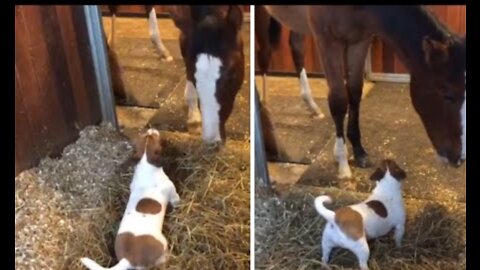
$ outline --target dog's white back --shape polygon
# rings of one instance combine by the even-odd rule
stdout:
[[[385,235],[397,224],[404,222],[406,214],[402,194],[401,183],[391,175],[388,169],[385,175],[381,182],[377,182],[377,186],[367,200],[358,204],[350,206],[350,207],[358,212],[362,215],[367,238],[377,238]],[[385,218],[376,213],[372,206],[367,205],[367,202],[371,202],[374,201],[380,201],[386,209],[387,218]]]
[[[354,205],[343,207],[334,212],[324,207],[324,202],[331,202],[330,196],[320,196],[315,199],[315,208],[327,221],[322,238],[322,249],[323,253],[322,260],[325,264],[328,262],[330,253],[333,247],[338,247],[347,248],[356,254],[362,270],[368,269],[367,261],[370,253],[367,239],[380,237],[385,235],[393,229],[395,229],[395,244],[400,247],[403,235],[406,216],[405,208],[402,195],[402,181],[406,176],[405,172],[394,162],[390,160],[384,160],[381,166],[372,174],[371,179],[377,181],[377,185],[367,200]]]
[[[161,148],[159,136],[159,132],[153,129],[149,129],[146,135],[142,137],[141,141],[137,146],[137,154],[141,153],[141,158],[135,169],[133,179],[130,185],[130,196],[121,222],[119,228],[115,242],[115,250],[117,258],[120,262],[111,269],[142,269],[160,264],[167,261],[168,243],[165,237],[162,233],[162,228],[167,206],[169,202],[176,206],[180,200],[173,183],[165,173],[162,167],[158,167],[151,162],[159,158]],[[81,258],[82,263],[92,270],[98,269],[105,269],[90,259],[86,258]]]

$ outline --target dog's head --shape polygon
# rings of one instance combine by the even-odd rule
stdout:
[[[370,177],[371,180],[377,181],[381,182],[384,179],[389,175],[394,178],[399,182],[401,182],[407,177],[406,173],[403,169],[399,167],[397,163],[394,161],[390,159],[386,159],[382,161],[380,165]]]
[[[152,164],[156,165],[160,164],[162,151],[166,144],[166,140],[160,136],[159,131],[151,128],[147,130],[147,132],[140,134],[133,140],[135,148],[132,158],[140,160],[146,154],[147,161]]]

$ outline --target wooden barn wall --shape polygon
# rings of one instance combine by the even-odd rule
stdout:
[[[392,49],[379,40],[377,38],[372,45],[371,55],[372,67],[372,72],[387,73],[407,73],[406,69],[395,55]],[[443,23],[445,23],[454,33],[466,34],[466,5],[432,5],[426,7],[433,11]],[[282,28],[282,35],[280,45],[273,53],[270,65],[270,72],[296,73],[290,51],[290,47],[288,43],[288,31]],[[305,66],[308,73],[314,73],[323,74],[323,69],[321,65],[319,56],[314,45],[313,37],[306,37],[305,52]],[[256,69],[258,70],[257,64]]]
[[[118,10],[118,16],[130,16],[134,15],[137,16],[146,16],[145,11],[145,6],[143,5],[119,5]],[[166,12],[165,6],[159,5],[154,5],[157,15],[165,15],[167,11]],[[103,15],[108,15],[109,13],[108,7],[105,5],[101,5],[101,10]],[[250,5],[243,5],[241,6],[244,12],[250,12]]]
[[[92,60],[85,18],[82,6],[15,6],[15,174],[36,165],[40,159],[48,155],[59,155],[64,147],[78,137],[78,131],[87,125],[100,123],[102,117]]]

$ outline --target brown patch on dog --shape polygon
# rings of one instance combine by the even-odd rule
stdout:
[[[350,238],[355,241],[361,238],[364,234],[364,229],[362,216],[356,211],[349,207],[344,207],[335,211],[335,222],[346,235]]]
[[[376,170],[370,177],[371,180],[378,181],[384,178],[385,175],[387,171],[388,170],[393,177],[399,181],[400,181],[406,178],[406,172],[397,165],[393,160],[389,159],[386,159],[382,161],[380,165]]]
[[[161,212],[162,206],[159,202],[153,199],[148,198],[144,198],[139,201],[136,206],[136,211],[141,213],[148,214],[156,214]]]
[[[132,157],[136,159],[141,159],[146,149],[147,157],[147,161],[152,164],[157,165],[160,163],[162,150],[166,144],[166,140],[162,138],[157,134],[153,134],[149,135],[145,133],[138,136],[138,137],[134,138],[133,142],[135,146],[135,151]]]
[[[131,233],[121,233],[116,237],[115,244],[115,252],[118,260],[125,258],[130,262],[132,266],[137,267],[139,266],[148,267],[154,266],[164,253],[165,248],[163,244],[158,240],[152,236],[148,235],[135,236]]]
[[[388,216],[388,212],[386,208],[383,203],[377,200],[374,200],[366,202],[366,205],[370,208],[379,216],[383,218],[385,218]]]

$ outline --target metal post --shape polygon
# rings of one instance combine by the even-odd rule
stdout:
[[[105,38],[103,34],[103,26],[101,14],[99,7],[95,5],[84,5],[84,9],[86,20],[94,67],[102,114],[103,121],[110,123],[118,130],[117,118],[115,108],[115,102],[113,94],[108,57]]]
[[[260,104],[258,91],[255,85],[254,108],[254,116],[255,148],[255,179],[259,178],[263,180],[264,184],[269,188],[271,188],[271,184],[268,172],[268,170],[264,142],[262,127],[262,122],[260,115]]]

